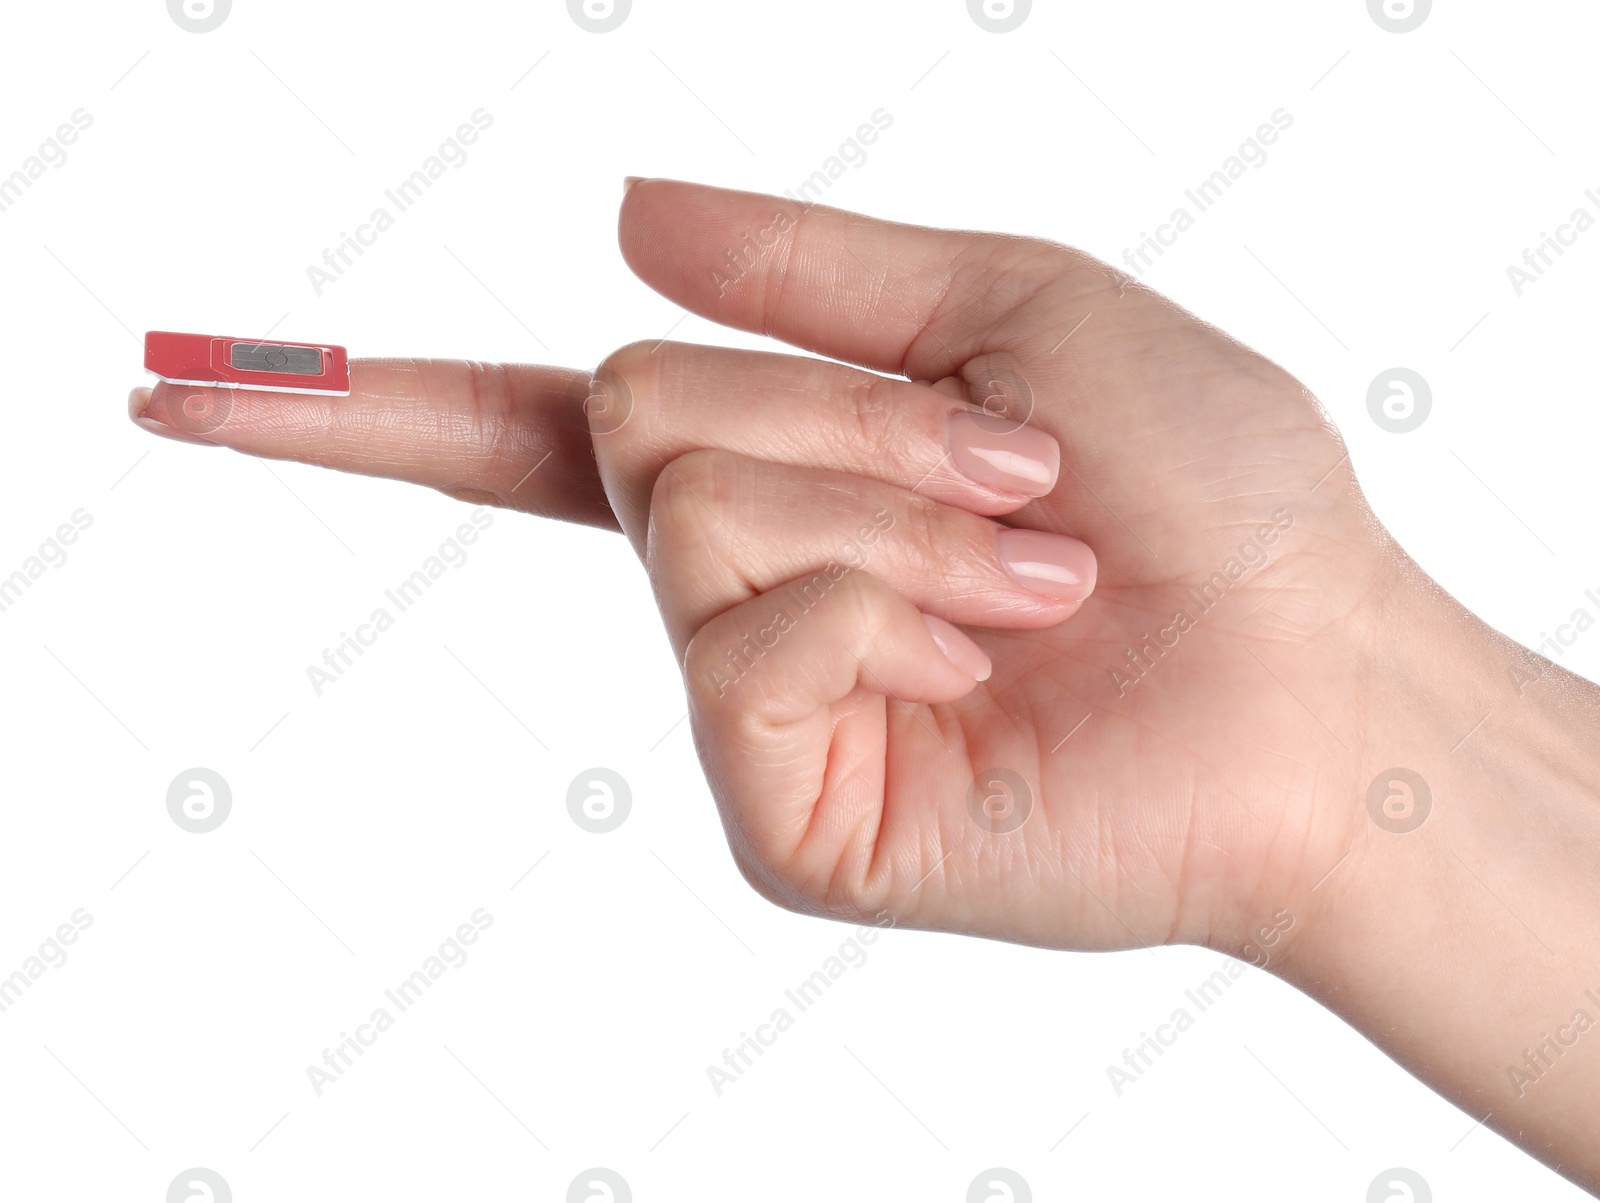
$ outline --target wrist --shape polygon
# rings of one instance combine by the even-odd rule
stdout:
[[[1313,971],[1320,956],[1347,960],[1350,945],[1406,921],[1429,927],[1490,917],[1477,914],[1484,901],[1538,950],[1524,911],[1542,910],[1544,893],[1593,881],[1600,834],[1600,690],[1493,630],[1441,591],[1408,560],[1401,560],[1363,622],[1351,670],[1365,681],[1366,709],[1349,739],[1348,781],[1330,783],[1329,811],[1344,814],[1347,846],[1316,880],[1303,883],[1306,918],[1295,953]],[[1493,895],[1524,894],[1528,900],[1509,914]]]
[[[1342,796],[1349,834],[1345,849],[1287,905],[1300,921],[1283,950],[1266,967],[1336,1011],[1429,1084],[1503,1134],[1542,1133],[1531,1150],[1583,1183],[1600,1183],[1600,1151],[1574,1159],[1571,1149],[1594,1149],[1592,1081],[1600,1070],[1600,925],[1594,921],[1596,882],[1600,880],[1600,688],[1537,657],[1474,617],[1402,558],[1374,617],[1359,671],[1368,681],[1369,709],[1351,746],[1352,781]]]

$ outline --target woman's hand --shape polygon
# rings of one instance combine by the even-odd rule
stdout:
[[[1317,996],[1469,1112],[1592,1189],[1600,1185],[1594,1082],[1600,1063],[1600,1026],[1600,930],[1592,921],[1600,862],[1600,691],[1488,629],[1430,582],[1391,540],[1363,502],[1341,440],[1305,388],[1267,361],[1100,262],[1051,242],[903,226],[756,195],[648,179],[627,191],[620,230],[623,253],[640,278],[688,310],[827,359],[661,343],[625,346],[594,373],[412,361],[358,361],[347,400],[181,389],[136,390],[130,407],[144,424],[249,451],[426,483],[458,496],[623,530],[646,565],[685,676],[695,735],[738,864],[764,894],[794,909],[1075,949],[1197,942],[1254,960]]]
[[[1305,389],[1273,365],[1089,256],[1044,241],[919,229],[742,193],[648,180],[629,190],[620,222],[623,253],[640,278],[694,313],[849,363],[673,344],[634,344],[609,357],[596,379],[628,421],[594,427],[601,478],[618,520],[646,564],[686,676],[695,733],[739,863],[759,889],[782,904],[839,916],[895,915],[898,922],[1060,947],[1101,948],[1195,940],[1238,951],[1284,902],[1319,879],[1349,846],[1360,748],[1360,670],[1373,636],[1362,607],[1387,581],[1385,546],[1349,474],[1343,445]],[[976,648],[942,624],[964,626]]]
[[[898,922],[1058,947],[1106,948],[1193,940],[1238,952],[1258,924],[1327,871],[1349,845],[1360,748],[1360,670],[1373,634],[1361,607],[1387,580],[1383,540],[1354,486],[1341,441],[1303,388],[1274,365],[1093,258],[1046,241],[921,229],[761,196],[651,179],[629,189],[621,216],[622,253],[642,279],[694,313],[829,357],[824,359],[657,342],[625,346],[589,377],[555,369],[405,361],[358,361],[348,399],[160,387],[132,399],[137,417],[248,451],[417,480],[452,494],[622,528],[646,564],[686,679],[697,740],[741,869],[783,905],[849,918],[891,912]]]

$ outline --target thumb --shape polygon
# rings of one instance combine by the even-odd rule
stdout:
[[[1000,346],[994,332],[1018,306],[1045,288],[1067,284],[1085,291],[1118,287],[1115,273],[1095,259],[1048,241],[893,223],[795,200],[648,178],[628,187],[620,213],[619,240],[624,258],[641,280],[693,313],[728,326],[765,335],[826,356],[881,371],[931,381],[959,374],[969,361]]]

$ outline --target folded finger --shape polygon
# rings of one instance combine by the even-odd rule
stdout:
[[[802,608],[852,573],[865,569],[922,611],[952,622],[1006,629],[1036,629],[1060,623],[1077,611],[1095,587],[1095,557],[1087,545],[1068,535],[1017,529],[884,483],[827,470],[773,464],[721,451],[700,450],[678,458],[661,475],[652,499],[647,564],[670,636],[680,648],[708,620],[811,569],[813,573],[794,591],[789,605]]]
[[[746,873],[770,896],[820,909],[838,876],[866,877],[883,817],[887,717],[884,698],[934,705],[963,698],[989,671],[988,657],[959,630],[920,613],[914,604],[865,571],[843,578],[807,611],[796,614],[786,596],[801,580],[752,598],[709,622],[695,634],[685,653],[684,666],[693,729],[723,810],[733,849]],[[747,646],[751,631],[765,631],[766,645],[730,670],[729,655]]]
[[[651,491],[664,465],[695,448],[720,449],[775,462],[830,469],[879,480],[982,514],[1008,514],[1054,489],[1060,469],[1060,448],[1053,436],[944,389],[897,379],[814,358],[657,341],[633,344],[610,355],[596,372],[596,389],[610,392],[615,402],[603,413],[594,412],[595,445],[606,487],[625,529],[638,540]]]

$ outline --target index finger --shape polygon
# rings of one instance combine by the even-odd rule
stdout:
[[[417,359],[363,359],[350,362],[351,392],[346,396],[288,393],[161,383],[132,391],[129,416],[146,430],[181,440],[228,446],[245,453],[423,484],[457,497],[614,530],[619,529],[599,479],[585,406],[591,396],[589,373],[545,366]]]

